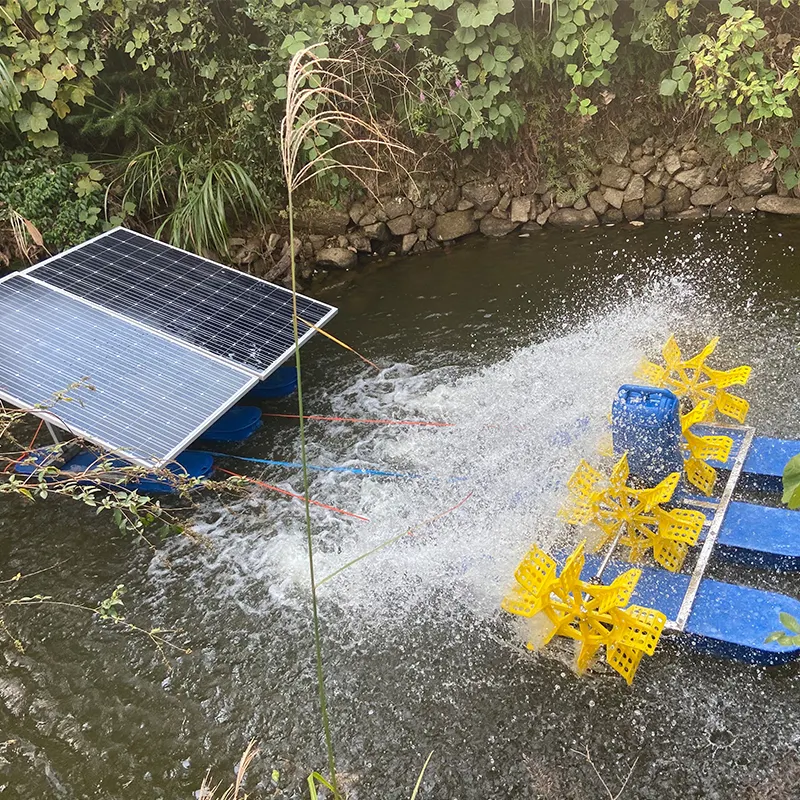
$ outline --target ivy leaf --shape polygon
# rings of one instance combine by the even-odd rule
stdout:
[[[438,10],[445,10],[449,8],[453,5],[454,0],[429,0],[428,4]]]
[[[461,26],[469,28],[473,27],[477,27],[476,20],[478,16],[478,10],[472,2],[466,2],[459,6],[457,14],[458,20]]]
[[[513,52],[509,48],[504,45],[498,45],[494,51],[494,57],[497,61],[504,62],[508,61],[513,57]]]
[[[788,505],[790,509],[796,509],[800,508],[800,454],[797,454],[787,463],[783,473],[783,491],[782,502]]]
[[[459,26],[455,31],[454,34],[455,39],[460,43],[465,45],[470,44],[475,41],[477,35],[474,29]]]
[[[566,47],[564,43],[560,41],[554,43],[552,51],[553,55],[557,58],[563,58],[566,53]]]
[[[668,97],[674,95],[675,92],[678,86],[678,82],[671,78],[664,78],[661,82],[659,89],[660,95]]]
[[[792,140],[791,145],[795,148],[800,148],[800,128],[795,133]]]

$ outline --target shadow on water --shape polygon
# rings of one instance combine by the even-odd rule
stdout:
[[[774,219],[671,224],[469,242],[448,252],[369,266],[357,275],[331,276],[310,291],[341,307],[331,331],[382,366],[380,375],[320,337],[303,350],[309,413],[448,421],[449,429],[310,423],[311,459],[318,464],[355,464],[423,474],[426,480],[390,480],[332,473],[314,474],[311,496],[370,518],[366,523],[321,511],[313,512],[319,574],[324,576],[410,527],[416,532],[346,570],[320,588],[333,729],[344,779],[354,797],[407,796],[428,751],[434,753],[424,784],[424,797],[605,797],[595,767],[615,794],[633,766],[624,798],[767,797],[768,785],[792,798],[800,791],[795,753],[800,732],[800,681],[796,667],[763,671],[663,646],[643,664],[632,689],[616,678],[575,678],[567,656],[526,654],[518,648],[497,606],[516,564],[533,539],[548,547],[573,535],[555,520],[564,482],[579,458],[595,454],[611,398],[644,353],[654,354],[673,329],[688,352],[719,333],[718,365],[753,364],[755,374],[747,390],[758,432],[799,436],[797,346],[800,336],[800,224]],[[171,540],[156,554],[110,534],[107,522],[66,504],[4,501],[0,529],[2,578],[69,558],[60,568],[30,579],[24,590],[97,602],[120,581],[128,585],[128,614],[138,622],[182,629],[193,651],[167,669],[149,644],[68,613],[16,610],[6,616],[29,646],[22,656],[6,643],[0,690],[0,741],[17,740],[0,751],[0,795],[13,797],[128,798],[191,797],[208,765],[225,779],[251,736],[263,751],[253,775],[271,797],[267,776],[277,768],[287,795],[299,794],[302,777],[325,763],[316,712],[302,516],[297,505],[260,491],[233,502],[205,499],[197,521],[209,547]],[[294,423],[271,418],[239,454],[292,460],[298,456]],[[758,584],[800,595],[800,581],[761,573]],[[299,491],[298,474],[272,469],[265,480]],[[434,523],[427,522],[471,493],[469,501]],[[291,401],[270,408],[292,414]]]

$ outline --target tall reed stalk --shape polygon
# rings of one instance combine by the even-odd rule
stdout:
[[[294,223],[294,201],[297,190],[307,182],[331,170],[342,169],[358,176],[383,171],[377,160],[378,153],[408,150],[385,133],[371,114],[372,105],[366,97],[353,97],[351,77],[360,66],[359,54],[354,50],[336,59],[320,54],[327,49],[323,44],[317,44],[299,51],[291,60],[287,76],[286,110],[281,126],[281,157],[287,192],[295,357],[304,503],[317,682],[321,718],[327,752],[330,787],[336,797],[340,797],[327,701],[319,611],[317,599],[309,488],[297,307],[296,250]],[[304,163],[305,144],[309,139],[317,142],[322,139],[330,142]],[[320,134],[334,132],[332,140]],[[358,116],[348,109],[359,109]]]

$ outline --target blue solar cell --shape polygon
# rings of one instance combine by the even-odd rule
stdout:
[[[27,270],[31,277],[118,313],[246,367],[265,377],[293,352],[292,293],[286,289],[131,231],[118,228]],[[337,311],[331,306],[298,294],[297,311],[299,317],[317,327],[326,323]],[[300,322],[300,332],[304,340],[313,334],[314,330]]]
[[[241,368],[188,347],[16,273],[0,284],[0,398],[38,414],[50,413],[61,427],[147,466],[167,463],[259,380]],[[56,400],[62,392],[74,400]],[[69,389],[75,383],[86,384]]]

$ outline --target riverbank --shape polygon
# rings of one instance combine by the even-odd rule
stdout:
[[[761,213],[800,216],[800,191],[787,189],[776,174],[774,157],[743,164],[690,135],[662,138],[651,136],[638,140],[621,136],[599,144],[589,162],[592,167],[548,180],[525,174],[523,170],[494,171],[467,163],[456,163],[385,185],[339,208],[321,203],[312,203],[298,214],[299,253],[306,278],[314,270],[354,269],[360,260],[374,256],[419,254],[437,249],[474,234],[492,238],[533,235],[546,226],[567,229],[624,223],[643,223],[664,219],[697,219]],[[289,256],[287,239],[275,232],[265,236],[231,239],[232,263],[274,281],[288,277]]]

